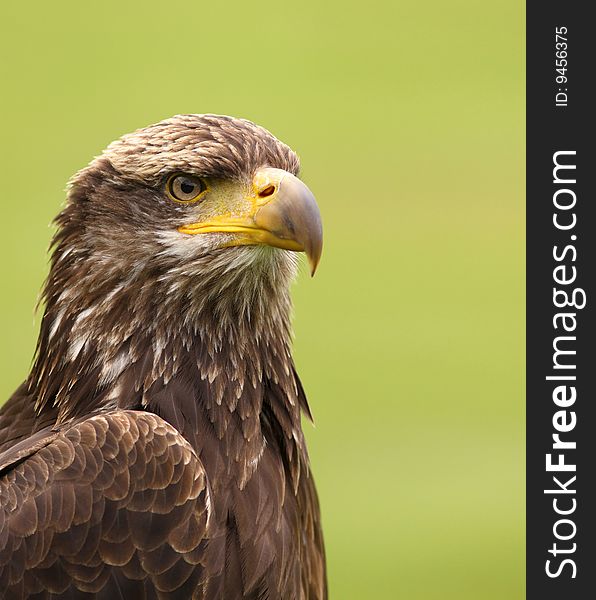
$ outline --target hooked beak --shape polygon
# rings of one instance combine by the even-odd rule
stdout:
[[[309,261],[313,276],[321,257],[323,240],[321,216],[313,194],[303,182],[289,172],[274,168],[261,168],[255,173],[252,184],[252,189],[247,198],[251,207],[247,214],[240,216],[227,215],[211,218],[207,221],[185,225],[179,228],[179,232],[191,235],[216,232],[238,234],[227,246],[246,245],[267,245],[293,251],[305,252]]]

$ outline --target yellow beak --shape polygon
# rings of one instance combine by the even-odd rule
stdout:
[[[191,235],[216,232],[237,234],[229,246],[244,245],[267,245],[288,250],[305,252],[309,261],[313,276],[321,257],[323,240],[321,216],[313,194],[303,182],[293,175],[281,169],[269,168],[262,168],[255,173],[252,184],[252,189],[247,199],[252,207],[248,214],[240,216],[229,215],[212,218],[204,222],[188,224],[179,228],[179,232]]]

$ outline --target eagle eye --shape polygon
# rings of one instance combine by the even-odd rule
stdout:
[[[168,180],[166,186],[166,191],[170,198],[178,202],[189,202],[196,201],[201,194],[208,189],[203,179],[190,175],[177,174],[171,176]]]

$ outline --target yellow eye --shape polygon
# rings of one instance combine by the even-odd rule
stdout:
[[[207,188],[205,182],[201,179],[197,177],[189,175],[178,174],[170,177],[167,182],[166,189],[169,196],[174,200],[180,202],[188,202],[195,201]]]

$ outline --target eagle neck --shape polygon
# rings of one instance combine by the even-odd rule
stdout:
[[[299,384],[291,360],[291,307],[289,285],[293,271],[284,254],[270,254],[265,267],[261,256],[257,268],[248,269],[239,258],[237,270],[223,270],[201,280],[173,269],[157,274],[132,272],[128,277],[110,277],[108,272],[87,271],[78,264],[76,286],[73,274],[51,272],[45,292],[46,303],[35,364],[29,382],[39,412],[55,406],[61,423],[99,409],[126,408],[152,411],[172,423],[202,454],[206,441],[218,449],[216,455],[204,459],[236,466],[234,477],[244,486],[258,465],[269,436],[291,440],[292,452],[303,446],[300,418]],[[74,283],[58,291],[53,289],[65,279]]]

